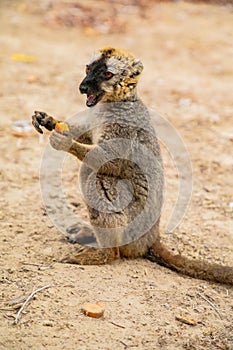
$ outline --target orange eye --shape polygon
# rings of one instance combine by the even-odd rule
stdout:
[[[106,79],[109,79],[113,77],[113,73],[112,73],[109,71],[108,70],[105,74]]]
[[[87,64],[86,66],[86,73],[87,75],[90,71],[90,68]]]

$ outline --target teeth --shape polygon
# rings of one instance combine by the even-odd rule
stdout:
[[[91,104],[95,101],[96,97],[95,95],[91,95],[87,97],[87,101],[90,105]]]
[[[89,107],[91,107],[97,104],[101,98],[101,94],[97,94],[99,95],[87,95],[86,105]]]

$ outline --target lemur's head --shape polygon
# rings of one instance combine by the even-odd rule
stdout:
[[[98,50],[97,54],[86,67],[86,76],[81,83],[79,88],[81,93],[87,95],[86,105],[89,107],[96,105],[99,101],[104,102],[116,102],[136,99],[135,89],[140,75],[143,69],[143,65],[139,60],[135,59],[133,55],[127,52],[109,47]]]

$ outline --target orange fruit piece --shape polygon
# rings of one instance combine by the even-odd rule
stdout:
[[[69,127],[67,123],[59,122],[57,122],[55,126],[55,131],[62,134],[66,131],[69,131]]]

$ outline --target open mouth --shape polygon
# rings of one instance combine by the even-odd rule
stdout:
[[[86,103],[87,107],[91,107],[95,105],[99,102],[102,97],[103,94],[98,94],[100,95],[87,95],[87,98]]]

